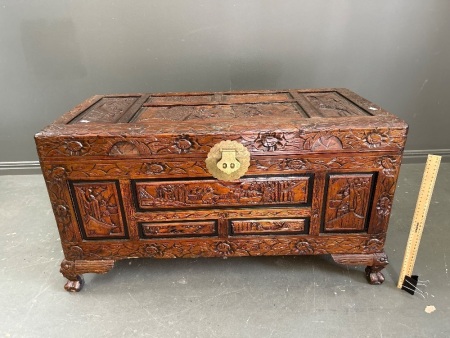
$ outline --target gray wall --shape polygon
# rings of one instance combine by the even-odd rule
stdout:
[[[33,134],[90,95],[103,93],[221,90],[236,89],[268,89],[326,87],[347,87],[407,120],[410,125],[409,150],[450,149],[450,1],[392,0],[369,1],[365,0],[241,1],[190,0],[78,1],[46,0],[32,1],[0,0],[0,162],[36,160]]]

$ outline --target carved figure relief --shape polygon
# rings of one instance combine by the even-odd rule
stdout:
[[[78,183],[73,183],[73,187],[79,213],[81,225],[85,235],[86,239],[104,238],[123,238],[127,236],[124,220],[120,207],[118,191],[115,182],[99,183]]]
[[[305,203],[307,200],[307,190],[309,181],[309,177],[292,177],[287,180],[269,178],[265,181],[254,179],[246,179],[239,182],[227,182],[212,180],[196,181],[172,182],[168,183],[138,182],[136,184],[138,202],[141,208],[157,207],[160,208],[175,208],[198,206],[221,206],[243,204],[243,205],[262,204],[294,204]]]
[[[279,220],[235,220],[231,222],[232,232],[239,235],[244,234],[263,234],[272,233],[287,232],[300,233],[305,231],[305,219],[281,219]]]
[[[388,220],[389,219],[392,206],[391,198],[388,194],[383,194],[379,199],[376,206],[376,210],[379,224],[387,224]]]
[[[363,231],[365,228],[371,193],[373,174],[335,174],[329,176],[326,206],[326,212],[324,222],[324,231]]]

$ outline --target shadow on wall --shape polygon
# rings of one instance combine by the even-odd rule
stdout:
[[[23,48],[28,68],[35,76],[38,81],[79,79],[87,76],[87,70],[83,63],[79,44],[76,37],[74,23],[68,19],[56,20],[52,21],[40,19],[21,22],[21,35]]]
[[[87,53],[86,47],[81,45],[77,37],[75,25],[71,19],[65,18],[57,20],[30,20],[22,22],[21,27],[22,44],[28,70],[35,78],[36,82],[51,83],[57,81],[67,81],[90,78],[89,82],[94,91],[105,94],[115,92],[151,91],[155,86],[154,78],[158,78],[156,91],[213,91],[248,89],[275,89],[280,88],[283,78],[292,71],[286,69],[288,63],[276,53],[265,55],[255,54],[255,50],[230,51],[219,56],[194,49],[172,51],[171,57],[163,62],[147,57],[144,51],[137,48],[134,54],[122,50],[116,51],[116,55],[108,58],[109,52],[105,53],[106,59],[95,59],[88,53],[84,61],[82,50]],[[311,69],[306,68],[305,61],[303,58],[295,72],[301,71],[301,80],[295,82],[295,87],[307,85],[311,79]],[[88,73],[88,64],[95,67],[95,73]]]
[[[282,66],[280,62],[268,59],[237,59],[230,62],[230,89],[272,89],[278,87],[278,81],[282,74]],[[255,84],[258,84],[257,88],[255,88]]]

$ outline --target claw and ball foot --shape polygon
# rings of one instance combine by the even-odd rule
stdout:
[[[384,268],[384,264],[383,266],[367,266],[365,270],[366,274],[366,276],[370,284],[377,285],[381,284],[384,282],[385,278],[382,272],[380,271]]]
[[[83,276],[79,275],[77,275],[76,278],[76,280],[68,280],[64,286],[65,290],[71,292],[79,292],[82,288],[84,284],[84,280]]]
[[[64,287],[66,291],[73,292],[79,292],[82,288],[84,284],[83,273],[105,273],[112,269],[114,265],[115,260],[95,260],[91,261],[85,260],[81,260],[69,261],[64,259],[61,264],[60,272],[68,279]]]
[[[332,257],[336,263],[347,265],[367,265],[365,272],[369,283],[374,285],[378,285],[383,283],[385,279],[381,271],[388,264],[388,260],[387,255],[383,252],[371,254],[333,254]]]

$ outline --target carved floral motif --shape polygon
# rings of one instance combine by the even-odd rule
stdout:
[[[50,178],[55,181],[60,182],[66,177],[66,171],[64,167],[56,167],[52,169],[49,175]]]
[[[296,243],[292,242],[291,245],[291,249],[293,249],[297,254],[304,255],[314,254],[314,249],[308,241],[304,240],[301,240]]]
[[[228,255],[232,253],[232,247],[229,243],[225,242],[219,242],[216,246],[216,248],[217,252],[223,255]]]
[[[154,175],[163,173],[168,168],[167,165],[161,162],[147,162],[142,164],[141,171],[142,172],[145,174]]]
[[[393,156],[385,156],[378,160],[378,164],[383,168],[382,172],[388,177],[395,177],[397,171],[398,163],[397,158]]]
[[[71,246],[67,255],[66,254],[66,258],[73,261],[77,260],[81,260],[84,258],[83,254],[83,250],[80,246],[76,245],[72,245],[74,246]]]
[[[136,127],[130,127],[127,133],[132,134],[131,131],[135,130],[133,134],[128,136],[126,141],[133,144],[139,151],[140,155],[170,154],[174,153],[181,154],[191,153],[194,149],[196,154],[206,154],[217,143],[224,139],[237,140],[253,152],[294,151],[298,152],[329,151],[343,149],[348,151],[373,148],[391,150],[403,149],[406,137],[404,131],[381,128],[372,129],[368,132],[364,130],[343,130],[329,131],[325,133],[316,131],[302,129],[296,132],[275,132],[243,133],[239,137],[231,136],[218,137],[213,131],[210,135],[196,135],[195,138],[186,134],[174,135],[157,135],[157,131],[147,131],[141,126]],[[107,155],[117,151],[112,149],[117,142],[114,138],[98,138],[80,137],[80,141],[71,139],[57,141],[50,139],[38,140],[38,149],[41,157],[62,156],[90,156]],[[118,154],[123,150],[117,150]],[[99,133],[103,131],[92,131]]]
[[[382,250],[384,243],[385,242],[381,240],[376,238],[371,238],[373,239],[368,240],[366,244],[366,248],[367,247],[369,251],[374,252],[378,252]]]
[[[112,146],[110,152],[109,150],[109,154],[114,156],[125,155],[129,155],[127,156],[134,155],[139,155],[140,153],[138,148],[133,143],[125,141],[119,141]]]
[[[385,144],[389,142],[389,136],[385,133],[376,130],[374,131],[368,132],[365,137],[365,142],[368,144],[369,148],[375,148],[380,147],[384,144]]]
[[[82,143],[83,142],[75,141],[69,141],[65,143],[64,142],[63,148],[68,155],[74,155],[79,156],[84,154],[88,152],[89,148],[87,145]]]
[[[180,135],[182,136],[177,137],[174,144],[176,149],[178,153],[185,153],[189,152],[194,143],[194,142],[189,136],[185,135]]]
[[[259,133],[257,138],[254,141],[254,145],[256,149],[260,149],[266,151],[273,151],[280,150],[284,149],[285,145],[286,145],[287,141],[284,135],[284,133],[274,132],[268,132],[266,133]]]
[[[319,137],[312,145],[311,148],[312,151],[333,150],[339,150],[343,148],[342,143],[336,136],[328,135],[327,135]]]

